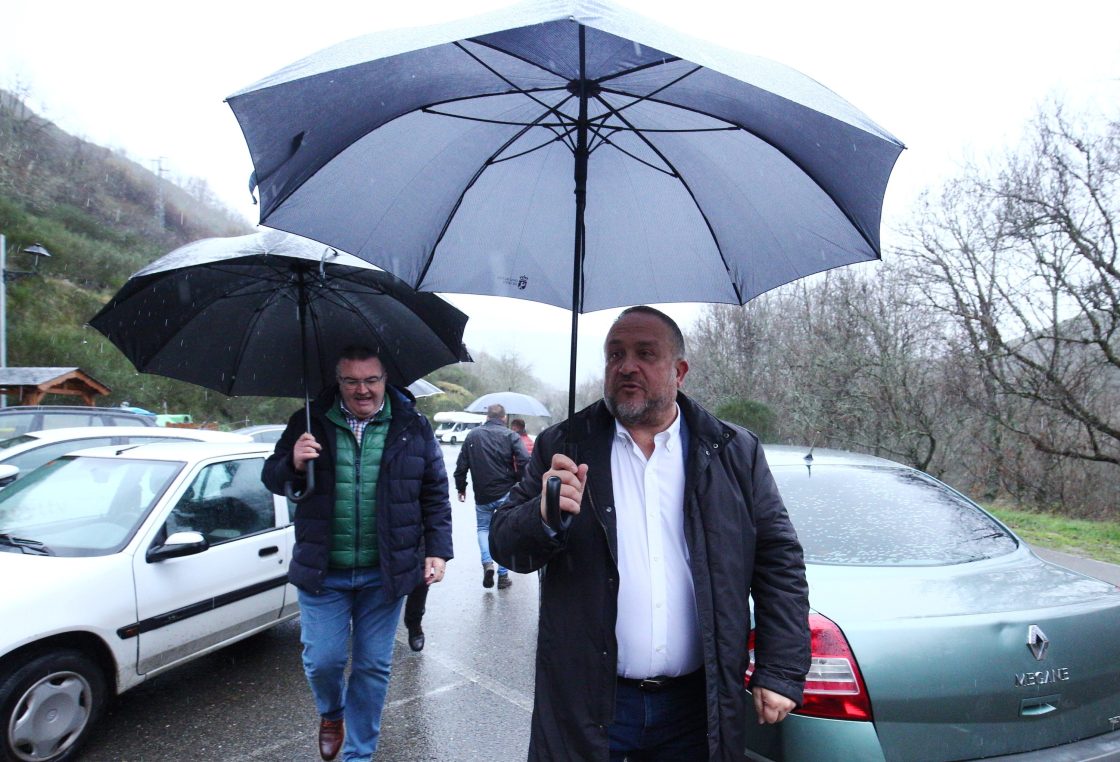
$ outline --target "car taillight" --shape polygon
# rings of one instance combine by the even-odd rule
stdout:
[[[802,706],[793,713],[800,715],[845,720],[871,721],[871,705],[858,665],[844,635],[836,624],[824,616],[814,613],[809,616],[811,639],[811,665],[806,677]],[[754,657],[755,635],[752,629],[749,638],[749,663],[745,682],[748,687],[755,665]]]

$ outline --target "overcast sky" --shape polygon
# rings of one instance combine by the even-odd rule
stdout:
[[[1109,0],[948,0],[939,3],[865,2],[754,2],[750,0],[626,0],[621,3],[694,36],[792,66],[839,93],[907,145],[889,184],[884,214],[883,243],[889,251],[892,226],[900,223],[917,194],[953,173],[964,157],[987,155],[1015,140],[1046,97],[1059,97],[1079,107],[1114,110],[1120,99],[1120,3]],[[71,133],[124,152],[150,169],[158,158],[171,174],[203,177],[222,200],[253,223],[258,219],[247,188],[251,162],[225,97],[290,62],[339,41],[373,31],[438,22],[511,4],[501,0],[415,0],[411,2],[229,2],[158,3],[129,0],[89,3],[6,0],[0,52],[0,87],[28,89],[30,105]],[[499,298],[450,296],[470,317],[467,346],[493,354],[516,353],[531,362],[538,376],[557,387],[566,386],[570,317],[565,310]],[[599,372],[601,340],[616,310],[581,316],[580,378]],[[699,311],[695,305],[667,309],[686,325]],[[510,329],[510,312],[517,313],[517,328]]]

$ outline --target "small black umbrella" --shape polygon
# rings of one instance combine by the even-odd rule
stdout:
[[[434,294],[417,292],[394,276],[352,256],[277,230],[244,236],[206,239],[182,246],[135,273],[89,323],[118,347],[138,370],[194,383],[229,395],[303,397],[310,426],[310,396],[334,382],[334,362],[347,344],[366,344],[378,350],[391,382],[403,386],[444,365],[471,359],[461,341],[467,316]],[[310,473],[307,494],[315,484]]]

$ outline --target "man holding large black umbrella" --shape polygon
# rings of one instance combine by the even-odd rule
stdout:
[[[288,578],[299,589],[304,668],[320,715],[319,746],[323,760],[333,760],[342,748],[345,760],[369,760],[376,751],[391,666],[394,637],[403,598],[421,582],[438,583],[452,554],[451,512],[443,457],[426,418],[415,410],[411,394],[391,385],[381,358],[370,348],[355,346],[344,348],[336,365],[337,385],[324,391],[311,407],[309,432],[303,410],[294,414],[261,476],[272,491],[282,494],[290,483],[301,484],[314,460],[319,481],[295,516],[296,542]],[[344,673],[348,660],[353,661],[348,681]]]
[[[802,550],[754,434],[718,420],[679,391],[688,370],[682,333],[669,317],[647,306],[625,309],[610,329],[605,346],[604,399],[539,435],[526,475],[492,519],[491,554],[501,563],[521,573],[542,570],[535,700],[529,756],[531,760],[742,760],[747,702],[743,689],[748,636],[754,627],[756,665],[749,685],[759,722],[780,722],[799,704],[809,663],[808,596]],[[562,519],[554,530],[542,493],[551,477],[560,478]]]

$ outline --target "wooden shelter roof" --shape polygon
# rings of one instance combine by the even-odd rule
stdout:
[[[51,394],[81,397],[83,404],[94,406],[96,396],[109,394],[111,389],[77,367],[9,367],[0,369],[0,394],[8,395],[10,403],[25,405],[40,404],[44,395]]]

